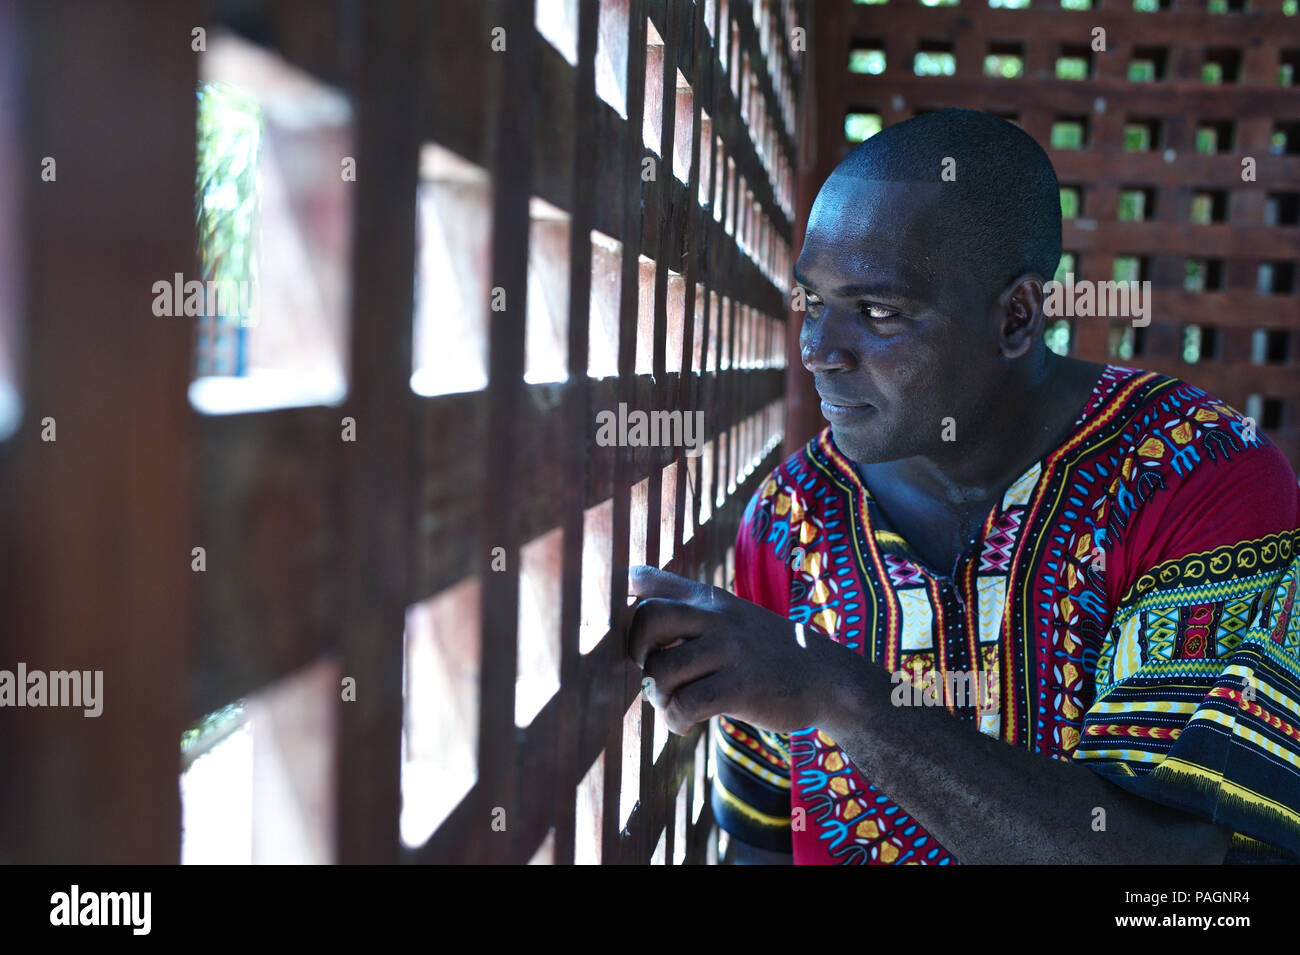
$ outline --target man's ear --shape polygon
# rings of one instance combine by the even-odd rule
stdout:
[[[1003,356],[1012,359],[1021,357],[1029,351],[1037,337],[1041,335],[1045,319],[1044,308],[1044,282],[1036,273],[1026,273],[1013,280],[999,298],[1000,342]]]

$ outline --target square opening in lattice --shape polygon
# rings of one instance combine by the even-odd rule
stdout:
[[[649,478],[644,478],[630,488],[629,509],[629,552],[628,563],[629,567],[647,564],[647,549],[649,510]]]
[[[726,67],[733,98],[739,99],[741,66],[740,31],[737,23],[733,20],[730,24],[730,55]]]
[[[1203,120],[1198,123],[1195,142],[1196,152],[1202,154],[1225,153],[1233,150],[1235,124],[1230,120]]]
[[[661,155],[664,101],[663,94],[665,51],[663,41],[652,21],[647,17],[647,40],[644,89],[643,136],[645,146],[657,156]]]
[[[560,638],[563,558],[563,528],[556,528],[521,547],[518,613],[518,660],[516,682],[515,716],[516,726],[527,727],[560,687]]]
[[[1285,86],[1295,86],[1300,79],[1300,48],[1279,50],[1279,63],[1277,77],[1279,84]]]
[[[1156,190],[1152,187],[1146,186],[1123,186],[1120,192],[1118,206],[1118,220],[1123,221],[1141,221],[1153,219],[1155,215]]]
[[[1227,222],[1228,194],[1223,190],[1199,190],[1194,192],[1191,200],[1189,220],[1194,224],[1211,224]]]
[[[627,118],[627,79],[629,11],[628,0],[600,0],[599,9],[597,51],[595,66],[596,90],[598,96],[616,110],[621,117]]]
[[[727,175],[726,171],[730,162],[726,154],[725,147],[720,137],[715,133],[711,175],[713,182],[713,194],[711,202],[712,214],[715,221],[721,224],[724,202],[724,191]]]
[[[1261,294],[1288,295],[1295,291],[1295,263],[1287,261],[1273,261],[1259,264],[1257,290]]]
[[[1130,117],[1125,124],[1123,132],[1123,150],[1129,152],[1142,152],[1158,150],[1162,147],[1162,137],[1163,125],[1160,119],[1152,117]]]
[[[726,370],[732,367],[733,358],[736,310],[735,306],[731,299],[726,296],[721,297],[717,326],[719,347],[717,368],[721,371]]]
[[[683,778],[674,802],[674,833],[672,865],[681,865],[685,863],[687,848],[687,825],[688,779]]]
[[[723,206],[721,210],[723,227],[727,235],[733,235],[735,226],[737,197],[736,186],[736,168],[734,158],[728,157],[726,161],[726,175],[723,198]]]
[[[1271,226],[1295,226],[1300,224],[1300,192],[1274,192],[1267,195],[1265,210],[1265,224]]]
[[[666,293],[666,317],[667,321],[665,369],[668,374],[676,374],[682,372],[686,308],[686,283],[682,275],[670,269],[667,274]]]
[[[577,787],[575,803],[575,842],[574,863],[581,865],[599,865],[602,859],[603,839],[605,751],[602,751]]]
[[[988,76],[1004,78],[1019,78],[1023,76],[1025,48],[1023,42],[1013,41],[994,41],[989,43],[984,61],[984,73]]]
[[[707,207],[711,198],[715,157],[720,141],[714,136],[712,119],[707,111],[701,109],[700,144],[698,188],[698,204],[703,208]]]
[[[1213,84],[1234,84],[1240,81],[1242,57],[1240,49],[1221,47],[1206,49],[1203,58],[1201,74],[1202,82]]]
[[[1135,328],[1130,324],[1111,323],[1108,329],[1108,356],[1123,361],[1131,360],[1136,353],[1134,346],[1135,338]]]
[[[705,792],[705,787],[707,768],[707,757],[710,733],[707,729],[701,733],[694,750],[692,770],[693,784],[691,814],[691,820],[692,824],[698,823],[703,810],[706,797]]]
[[[693,90],[679,69],[676,73],[676,95],[674,117],[673,171],[675,177],[684,184],[688,183],[693,145]]]
[[[153,313],[194,321],[195,360],[189,398],[196,411],[215,414],[341,402],[346,394],[349,357],[350,275],[354,185],[356,174],[352,108],[345,93],[321,83],[263,47],[232,36],[217,35],[201,58],[197,110],[197,272],[188,276],[160,275],[153,287]]]
[[[1081,217],[1084,213],[1084,205],[1083,201],[1084,193],[1083,187],[1078,185],[1061,185],[1059,189],[1061,213],[1063,219],[1071,219]]]
[[[1247,396],[1245,408],[1246,417],[1255,421],[1260,429],[1269,430],[1275,430],[1281,427],[1283,422],[1283,400],[1276,397],[1268,397],[1254,393]]]
[[[635,374],[652,374],[654,369],[655,278],[656,262],[645,255],[640,255],[638,269],[638,301],[637,314]]]
[[[955,62],[954,45],[952,41],[937,39],[921,39],[918,44],[918,48],[913,59],[913,73],[918,76],[952,76],[955,72]]]
[[[1290,361],[1292,335],[1288,329],[1255,329],[1252,334],[1252,362],[1256,364],[1274,364],[1285,365]]]
[[[715,440],[709,440],[704,445],[702,453],[698,459],[699,463],[699,509],[697,527],[703,528],[711,518],[714,506],[712,490],[714,486],[715,470]]]
[[[1059,355],[1064,356],[1070,354],[1073,330],[1071,322],[1067,319],[1066,318],[1049,319],[1044,331],[1044,342],[1047,348]]]
[[[659,549],[657,566],[665,568],[674,557],[676,549],[675,513],[677,492],[678,462],[675,461],[663,468],[661,480],[660,529]],[[691,413],[684,410],[683,414]]]
[[[1270,153],[1276,155],[1300,155],[1300,121],[1277,121],[1270,138]]]
[[[181,858],[182,864],[328,864],[336,861],[336,745],[341,673],[337,660],[324,657],[256,691],[244,699],[211,714],[182,741],[181,807],[182,811]]]
[[[1195,363],[1212,360],[1218,358],[1219,337],[1219,328],[1212,326],[1191,324],[1184,327],[1182,345],[1182,357],[1184,362]]]
[[[1071,150],[1082,149],[1088,146],[1090,141],[1089,132],[1090,122],[1088,116],[1076,115],[1074,116],[1059,116],[1052,123],[1050,135],[1050,144],[1052,149]]]
[[[481,624],[481,592],[478,578],[470,578],[406,610],[401,831],[402,841],[409,846],[422,846],[471,788],[477,777]]]
[[[1164,10],[1171,10],[1173,7],[1173,0],[1133,0],[1133,10],[1137,12],[1152,13]]]
[[[1247,0],[1208,0],[1207,11],[1212,14],[1224,14],[1232,12],[1245,12],[1247,9]]]
[[[619,797],[619,831],[626,831],[631,814],[639,803],[640,787],[642,711],[643,694],[638,693],[625,713],[622,722],[622,770]]]
[[[1061,46],[1061,51],[1055,63],[1055,78],[1063,80],[1085,80],[1093,76],[1093,54],[1090,46],[1085,44],[1066,44]]]
[[[1146,281],[1150,279],[1150,262],[1148,257],[1139,255],[1128,255],[1122,254],[1114,257],[1112,275],[1113,281]]]
[[[1168,48],[1156,46],[1135,46],[1129,65],[1127,77],[1131,82],[1154,82],[1163,81],[1167,78]]]
[[[620,326],[619,319],[621,300],[622,243],[595,230],[591,232],[592,252],[592,267],[588,353],[588,376],[594,378],[616,377],[619,373],[618,360]]]
[[[1080,259],[1078,253],[1070,251],[1063,251],[1052,279],[1057,282],[1064,282],[1069,274],[1079,275],[1081,271]]]
[[[1223,261],[1218,259],[1210,259],[1190,258],[1185,261],[1184,290],[1195,292],[1215,292],[1222,291],[1224,274]]]
[[[696,374],[702,374],[704,370],[704,344],[706,325],[707,294],[703,283],[696,283],[693,307],[694,316],[692,330],[691,362],[689,371]]]
[[[862,142],[881,131],[882,127],[882,118],[880,113],[870,108],[860,108],[846,112],[844,120],[844,134],[846,142]]]
[[[864,38],[854,42],[849,51],[848,71],[852,73],[871,75],[878,75],[884,73],[886,68],[886,54],[883,42],[880,38]]]
[[[611,611],[612,537],[613,502],[611,498],[584,511],[581,603],[579,643],[580,653],[585,655],[597,646],[609,630]]]
[[[548,43],[558,50],[571,65],[577,65],[577,40],[578,0],[535,0],[535,23],[537,31]]]
[[[570,218],[568,214],[535,197],[530,201],[530,220],[524,380],[529,383],[560,382],[568,378],[569,275],[570,269]]]
[[[490,288],[492,193],[488,172],[436,144],[428,144],[421,152],[419,185],[417,191],[417,271],[414,323],[412,391],[427,396],[475,391],[487,387],[487,317],[492,293]]]

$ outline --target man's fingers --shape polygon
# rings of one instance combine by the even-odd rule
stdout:
[[[706,630],[711,622],[711,616],[708,612],[676,600],[654,597],[641,600],[637,605],[629,628],[628,655],[643,669],[648,655],[683,639],[699,636]]]
[[[650,565],[639,565],[630,568],[628,579],[628,594],[633,597],[662,597],[708,607],[712,602],[712,594],[713,588],[700,582],[679,576]]]
[[[706,676],[720,669],[724,662],[718,640],[687,640],[678,646],[670,645],[650,653],[646,659],[644,667],[645,676],[653,679],[658,687],[666,696],[670,696],[685,684]]]
[[[731,679],[726,673],[715,673],[681,686],[667,703],[664,713],[670,729],[679,735],[686,735],[694,725],[726,712],[731,689]]]

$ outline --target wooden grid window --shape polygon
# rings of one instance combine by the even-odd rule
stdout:
[[[348,264],[352,223],[345,157],[353,155],[351,106],[341,91],[315,80],[274,53],[225,33],[215,33],[200,63],[198,178],[200,279],[209,290],[195,324],[195,380],[189,395],[198,411],[217,413],[339,402],[346,393]]]
[[[693,864],[717,860],[706,731],[673,737],[645,700],[624,643],[628,566],[644,562],[725,587],[734,575],[732,549],[744,506],[779,458],[784,434],[789,270],[794,241],[796,126],[805,59],[789,49],[800,14],[791,0],[456,0],[329,4],[266,0],[235,4],[101,0],[70,18],[35,0],[0,9],[0,199],[49,153],[59,158],[59,185],[0,200],[0,435],[20,389],[29,407],[0,453],[14,551],[33,556],[5,582],[4,625],[19,659],[68,660],[103,672],[114,699],[92,735],[20,714],[2,739],[0,856],[38,862],[291,861]],[[256,327],[147,313],[153,282],[237,267],[254,282]],[[98,544],[55,560],[45,525],[18,514],[63,514]],[[54,726],[76,788],[41,770]],[[139,517],[129,554],[103,559],[123,513]],[[57,416],[59,473],[31,420]],[[132,423],[130,441],[105,440],[108,421]],[[39,201],[40,221],[14,220],[10,208]],[[235,107],[208,124],[224,83]],[[31,125],[9,130],[20,90]],[[185,402],[194,375],[204,382],[195,407]],[[18,48],[50,50],[50,59],[11,56]],[[51,593],[82,593],[85,602],[46,601]],[[92,74],[51,65],[95,61]],[[131,807],[106,826],[103,806]],[[208,47],[189,47],[195,23]]]

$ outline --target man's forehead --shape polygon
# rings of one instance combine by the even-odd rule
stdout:
[[[836,174],[824,184],[812,208],[798,267],[803,272],[830,270],[837,273],[859,274],[865,271],[891,272],[905,279],[928,281],[935,277],[937,244],[944,200],[950,198],[943,183],[865,179]]]
[[[809,228],[819,225],[839,227],[876,226],[889,224],[875,221],[880,218],[919,220],[954,197],[955,184],[951,183],[863,178],[837,172],[826,181],[817,196],[810,214]]]

